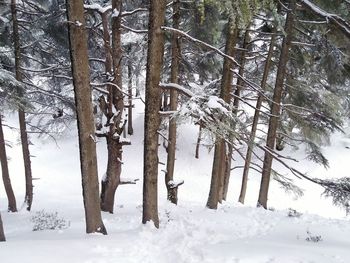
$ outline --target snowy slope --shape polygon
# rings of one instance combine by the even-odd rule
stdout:
[[[117,191],[115,214],[102,214],[109,236],[83,234],[85,230],[78,155],[78,143],[74,131],[57,141],[58,146],[50,140],[42,143],[34,139],[35,145],[31,147],[32,154],[36,156],[32,161],[34,176],[41,179],[35,181],[33,211],[29,213],[23,210],[18,213],[10,214],[6,212],[6,201],[4,189],[0,185],[0,209],[3,218],[7,241],[0,244],[0,253],[1,263],[36,262],[108,263],[117,262],[223,262],[255,263],[280,262],[313,262],[317,263],[350,262],[350,229],[349,218],[345,218],[345,212],[331,205],[331,201],[320,197],[321,189],[305,182],[298,182],[306,191],[305,196],[295,201],[292,196],[286,196],[276,183],[272,183],[269,204],[277,210],[273,211],[255,208],[260,177],[252,172],[248,188],[247,205],[243,206],[237,203],[241,177],[241,170],[233,170],[227,202],[216,211],[206,209],[205,204],[209,189],[212,162],[211,155],[206,148],[202,146],[199,161],[194,158],[195,145],[198,128],[184,123],[180,129],[175,179],[186,181],[179,189],[179,205],[175,206],[166,202],[166,191],[164,185],[164,173],[160,171],[159,182],[159,209],[161,224],[160,229],[155,229],[151,224],[141,225],[142,197],[142,139],[143,113],[136,106],[135,119],[135,135],[131,137],[132,145],[124,148],[124,158],[123,177],[141,179],[136,185],[122,185]],[[344,134],[333,137],[333,146],[325,148],[326,155],[330,160],[331,167],[328,171],[304,160],[296,166],[314,176],[342,177],[348,174],[347,162],[350,158],[350,150],[345,147],[347,142]],[[9,149],[11,175],[19,207],[23,199],[24,183],[20,149],[17,134],[13,131],[6,130],[6,138],[14,143],[13,148]],[[70,222],[70,226],[63,230],[32,231],[33,223],[29,220],[37,211],[44,210],[48,212],[54,212]],[[99,140],[98,145],[100,175],[103,175],[106,164],[105,143]],[[299,217],[288,217],[288,208],[296,209],[304,214]],[[161,150],[160,162],[166,160],[164,150]],[[320,242],[306,241],[313,238],[320,238]],[[301,157],[301,151],[296,156]]]

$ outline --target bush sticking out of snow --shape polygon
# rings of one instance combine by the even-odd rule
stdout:
[[[309,242],[313,242],[317,243],[318,242],[323,241],[321,235],[313,235],[308,229],[307,232],[308,238],[307,236],[305,240]]]
[[[288,217],[293,217],[298,218],[302,216],[302,213],[299,212],[294,209],[289,208],[288,213]]]
[[[59,229],[59,230],[68,228],[70,224],[70,222],[58,217],[58,213],[56,212],[52,213],[44,211],[46,210],[40,210],[42,211],[37,211],[33,217],[32,215],[31,222],[34,222],[33,231],[51,230],[55,230]]]

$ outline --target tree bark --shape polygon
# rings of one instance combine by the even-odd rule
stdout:
[[[16,199],[13,191],[9,174],[8,164],[7,160],[6,147],[3,130],[2,123],[2,117],[0,113],[0,159],[2,171],[2,175],[3,181],[4,186],[8,201],[8,211],[13,212],[17,212]]]
[[[202,135],[202,126],[200,122],[198,123],[199,127],[199,130],[197,140],[195,152],[195,158],[198,159],[199,159],[199,150],[202,138],[201,139]]]
[[[108,234],[102,221],[100,208],[99,189],[97,169],[96,146],[94,132],[95,134],[93,111],[91,95],[89,65],[88,56],[87,37],[85,31],[84,9],[82,0],[66,0],[69,35],[70,51],[75,98],[79,139],[81,169],[83,196],[86,224],[86,233],[92,233],[96,232],[106,234]]]
[[[129,49],[128,68],[128,133],[129,135],[133,135],[134,131],[133,126],[133,103],[132,83],[132,76],[133,70],[132,61],[130,57],[131,56],[131,52],[132,44],[129,45]]]
[[[6,241],[6,240],[4,232],[3,224],[1,216],[1,212],[0,214],[0,242]]]
[[[221,137],[216,139],[214,154],[212,173],[210,188],[207,204],[206,206],[211,209],[217,209],[218,202],[222,199],[220,194],[220,190],[222,193],[225,170],[226,143]],[[223,74],[221,82],[221,88],[220,97],[226,102],[230,102],[231,98],[232,85],[233,77],[231,70],[233,63],[229,58],[225,58],[223,68]],[[230,20],[228,24],[227,38],[226,41],[225,54],[226,54],[232,57],[234,54],[234,48],[237,40],[238,30],[236,26],[234,21]]]
[[[114,211],[115,193],[120,183],[121,168],[122,162],[122,148],[120,144],[113,138],[107,138],[107,146],[108,156],[106,176],[102,179],[101,186],[102,186],[101,191],[101,210],[106,212],[113,213]]]
[[[267,137],[266,148],[270,150],[274,150],[276,138],[276,133],[280,114],[281,102],[285,75],[287,67],[287,63],[289,59],[289,50],[291,45],[294,20],[294,15],[296,3],[295,0],[291,0],[288,8],[286,21],[285,28],[286,35],[283,40],[276,78],[275,87],[273,97],[273,102],[271,108],[271,116],[269,121],[269,125]],[[269,188],[270,179],[273,157],[268,151],[265,151],[261,183],[260,188],[258,202],[258,206],[261,206],[267,209],[268,192]]]
[[[164,43],[164,34],[161,29],[164,24],[165,17],[166,1],[164,0],[151,0],[149,6],[149,21],[148,46],[145,96],[145,108],[144,153],[144,171],[143,194],[143,216],[142,221],[144,224],[149,221],[153,221],[154,225],[159,228],[158,207],[158,191],[157,187],[158,177],[158,131],[160,123],[160,119],[159,110],[161,105],[159,85],[163,63]]]
[[[167,165],[165,177],[165,182],[167,189],[167,197],[170,202],[177,204],[177,187],[172,187],[172,180],[173,182],[176,151],[176,138],[177,128],[176,119],[170,117],[169,124],[169,129],[167,155]],[[180,40],[177,34],[172,34],[172,50],[171,73],[171,83],[178,83],[179,81],[180,50]],[[173,28],[178,29],[180,24],[180,0],[173,0]],[[170,92],[170,111],[176,111],[178,104],[177,100],[178,94],[173,88]]]
[[[249,25],[248,25],[245,33],[242,45],[242,49],[240,56],[240,61],[239,76],[242,76],[242,78],[238,77],[234,94],[233,104],[235,111],[234,109],[234,113],[237,117],[237,113],[240,101],[241,94],[244,84],[243,78],[244,77],[246,60],[246,51],[248,47],[249,41]],[[228,148],[226,156],[225,165],[225,171],[224,175],[223,188],[221,191],[221,199],[226,200],[227,196],[229,183],[231,172],[231,165],[232,159],[233,149],[232,145],[228,145],[227,148]]]
[[[102,211],[113,213],[114,207],[115,193],[120,183],[120,179],[122,168],[122,148],[123,144],[120,140],[120,137],[124,129],[123,116],[124,106],[122,88],[122,63],[121,28],[122,0],[112,0],[112,48],[110,45],[110,40],[107,22],[107,18],[106,14],[102,14],[103,21],[104,41],[106,57],[105,69],[108,75],[113,75],[113,85],[108,85],[107,88],[109,93],[108,98],[107,109],[105,109],[107,114],[107,124],[109,127],[109,131],[106,136],[107,144],[108,156],[106,176],[103,179],[101,183],[102,187],[101,192],[101,207]],[[112,57],[110,51],[112,49]]]
[[[259,93],[256,105],[256,109],[254,114],[252,126],[250,134],[250,139],[251,143],[248,147],[245,160],[242,179],[241,189],[239,198],[239,202],[244,203],[246,193],[247,189],[248,176],[252,155],[254,146],[253,142],[255,138],[259,119],[260,115],[260,111],[262,104],[263,100],[263,96]],[[266,90],[267,82],[272,60],[274,46],[276,30],[274,28],[273,33],[270,41],[270,45],[267,58],[265,62],[264,70],[263,75],[261,82],[261,90],[264,91]]]
[[[24,164],[26,189],[25,198],[26,209],[30,212],[31,208],[33,199],[33,190],[32,175],[28,136],[26,129],[26,124],[24,108],[23,101],[19,107],[18,114],[19,118],[20,134],[22,149],[23,158]],[[18,81],[22,81],[22,75],[20,67],[21,65],[21,55],[20,46],[19,29],[17,15],[17,5],[16,0],[11,0],[11,10],[13,26],[13,34],[15,57],[15,68],[16,78]],[[24,90],[18,89],[18,97],[23,98],[24,94]]]

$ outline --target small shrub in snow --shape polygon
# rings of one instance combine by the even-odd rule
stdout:
[[[321,235],[313,235],[308,229],[307,232],[308,238],[307,236],[305,240],[309,242],[314,242],[316,243],[322,241],[322,239]]]
[[[33,231],[50,230],[65,229],[69,227],[69,222],[62,218],[59,218],[57,212],[51,213],[50,213],[43,210],[36,212],[34,216],[33,215],[30,221],[34,223],[33,230]]]
[[[296,217],[298,218],[302,216],[302,213],[299,212],[294,209],[289,208],[288,215],[288,217]]]

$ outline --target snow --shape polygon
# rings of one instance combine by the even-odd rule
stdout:
[[[95,10],[101,14],[103,14],[108,11],[112,9],[112,6],[110,5],[106,5],[108,6],[103,7],[100,5],[96,3],[92,3],[94,4],[86,4],[85,3],[84,8],[87,9]]]
[[[112,14],[112,18],[114,18],[119,17],[120,13],[118,9],[114,8]]]
[[[174,83],[161,83],[158,85],[162,88],[172,90],[170,89],[174,89],[184,95],[188,97],[193,97],[195,96],[193,92],[192,91],[178,84]]]
[[[123,147],[123,167],[122,178],[141,178],[135,185],[122,185],[117,188],[115,214],[103,213],[103,219],[108,232],[107,236],[85,234],[84,212],[81,194],[81,184],[78,142],[74,125],[65,136],[57,141],[59,147],[52,141],[40,142],[34,138],[30,153],[38,157],[32,159],[34,177],[41,177],[35,181],[33,211],[29,213],[23,209],[17,213],[6,213],[5,189],[0,185],[0,209],[4,223],[7,242],[0,243],[1,262],[16,263],[25,261],[29,263],[59,263],[64,262],[87,263],[142,262],[167,262],[171,263],[210,262],[265,263],[271,262],[296,263],[342,263],[350,262],[350,225],[344,211],[332,206],[330,200],[320,197],[321,189],[307,182],[301,181],[298,185],[307,190],[301,199],[295,200],[283,192],[275,182],[271,182],[269,205],[276,209],[272,211],[255,207],[260,179],[254,171],[250,174],[246,204],[242,205],[237,202],[242,171],[233,170],[227,199],[217,211],[206,209],[205,205],[210,183],[212,155],[203,145],[200,149],[200,159],[194,159],[195,143],[199,128],[185,123],[179,126],[177,159],[175,167],[174,181],[184,179],[185,183],[178,190],[179,200],[178,207],[167,202],[163,173],[159,172],[159,206],[160,228],[156,230],[152,224],[141,225],[142,210],[143,124],[144,117],[140,101],[136,101],[134,125],[135,135],[131,137],[132,145]],[[332,139],[332,145],[323,149],[330,162],[331,166],[328,171],[303,159],[297,166],[312,175],[322,177],[342,177],[348,173],[347,163],[350,157],[350,150],[343,145],[349,141],[345,134],[336,134]],[[18,134],[13,130],[5,129],[6,139],[14,143],[13,148],[7,148],[10,159],[10,172],[19,208],[24,196],[24,179]],[[68,228],[59,230],[32,231],[31,217],[41,210],[53,213],[58,211],[58,216],[70,222]],[[106,169],[107,156],[105,151],[106,147],[104,138],[98,138],[97,142],[99,169],[101,177]],[[160,162],[165,163],[166,158],[165,150],[160,146]],[[287,216],[291,213],[287,208],[292,208],[303,214],[300,216]],[[302,159],[302,149],[291,154],[294,158]],[[7,119],[8,124],[16,125],[16,116]],[[306,241],[318,236],[322,237],[320,242]],[[159,165],[159,170],[164,169],[164,165]],[[277,168],[283,169],[276,163]]]
[[[75,25],[79,27],[81,27],[83,24],[79,21],[75,21]]]
[[[219,109],[221,112],[226,113],[229,111],[221,105],[219,101],[223,101],[221,99],[216,96],[209,96],[207,104],[208,107],[212,109]]]
[[[129,138],[120,137],[119,142],[122,143],[131,144],[131,139]]]
[[[138,43],[142,41],[144,37],[142,34],[140,34],[133,32],[130,31],[130,32],[125,33],[121,35],[123,45],[137,44]]]

